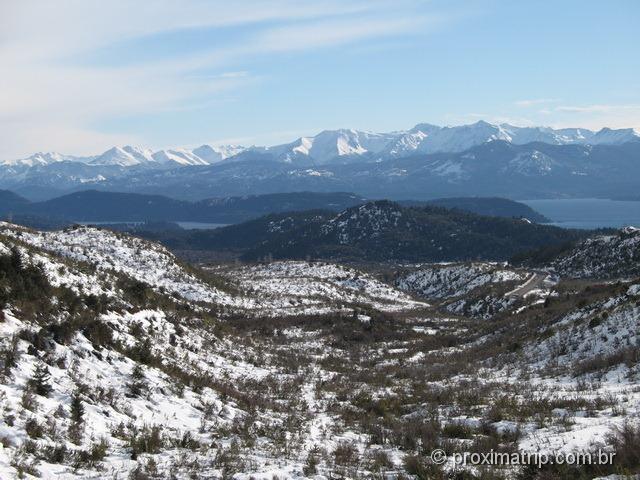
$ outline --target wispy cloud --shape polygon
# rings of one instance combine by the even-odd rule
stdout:
[[[496,124],[504,123],[519,126],[550,126],[556,128],[581,127],[593,130],[598,130],[604,127],[617,128],[634,128],[640,131],[640,104],[602,104],[580,105],[552,105],[560,101],[556,99],[536,99],[526,101],[526,106],[539,108],[526,109],[526,116],[518,115],[518,111],[511,111],[507,108],[501,108],[502,113],[489,112],[483,113],[474,112],[457,115],[448,115],[447,120],[452,123],[468,123],[483,120]],[[539,107],[545,105],[544,109]]]
[[[334,19],[275,29],[266,32],[260,36],[258,43],[262,51],[284,51],[303,50],[335,46],[369,38],[412,33],[425,27],[428,19],[419,17],[409,18],[398,17],[400,18],[367,18],[355,24],[349,19]]]
[[[530,126],[534,126],[536,123],[529,118],[520,116],[504,115],[489,113],[481,113],[474,112],[458,115],[447,115],[447,118],[450,124],[456,124],[473,123],[482,120],[495,124],[506,124],[523,127]]]
[[[184,109],[199,102],[210,104],[220,95],[226,95],[256,81],[260,74],[243,68],[251,57],[342,46],[366,39],[404,36],[426,28],[430,19],[425,15],[416,15],[414,9],[398,8],[412,4],[409,0],[400,3],[387,0],[323,0],[311,2],[288,0],[248,0],[241,2],[193,0],[109,0],[62,0],[55,2],[24,1],[4,2],[0,8],[0,62],[3,72],[0,82],[0,158],[25,155],[34,150],[46,149],[90,153],[120,141],[136,141],[128,134],[104,134],[94,126],[102,120],[116,117]],[[125,45],[138,39],[204,28],[227,28],[250,24],[233,44],[211,46],[191,55],[161,56],[152,61],[126,65],[98,65],[82,62],[83,55],[109,45]]]
[[[604,113],[619,112],[640,111],[640,104],[617,105],[603,104],[596,104],[592,105],[584,105],[578,106],[564,105],[556,107],[556,111],[560,112],[583,113]]]
[[[560,101],[559,99],[549,98],[539,98],[537,99],[529,99],[521,100],[514,102],[514,105],[521,107],[531,107],[538,106],[546,104],[556,103]]]
[[[640,131],[640,104],[630,103],[628,104],[594,104],[572,105],[560,105],[552,109],[544,110],[544,114],[555,119],[555,126],[563,127],[579,126],[596,130],[604,127],[617,128],[634,128]]]

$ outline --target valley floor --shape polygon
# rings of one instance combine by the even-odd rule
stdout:
[[[0,478],[64,479],[233,478],[240,480],[286,478],[596,478],[639,473],[640,418],[640,282],[632,278],[601,280],[561,276],[552,267],[533,270],[490,262],[379,266],[366,270],[320,262],[281,262],[192,266],[182,263],[163,247],[124,235],[86,227],[59,232],[37,232],[3,223],[0,227]],[[548,465],[536,467],[458,465],[455,454],[488,452],[553,454],[598,451],[616,454],[614,465]],[[434,461],[433,450],[444,450],[444,462]]]

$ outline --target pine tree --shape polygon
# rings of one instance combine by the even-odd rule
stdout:
[[[20,272],[23,268],[23,264],[22,257],[18,248],[14,246],[14,247],[11,248],[10,260],[11,266],[14,272]]]
[[[81,398],[78,392],[73,394],[71,404],[71,411],[70,418],[72,422],[79,423],[83,423],[85,411],[82,403]]]
[[[51,393],[52,389],[50,383],[50,374],[48,368],[44,363],[40,362],[36,366],[32,377],[29,382],[36,394],[46,397]]]
[[[69,437],[74,443],[79,444],[82,438],[84,423],[84,418],[85,410],[79,393],[75,392],[72,396],[70,411]]]
[[[128,385],[129,392],[131,396],[138,397],[146,390],[147,386],[144,371],[140,365],[136,364],[133,369],[131,375],[132,381]]]
[[[6,381],[12,377],[12,369],[17,367],[20,353],[18,346],[18,340],[17,335],[11,338],[10,342],[0,344],[0,381]],[[2,316],[0,314],[0,320],[2,320]]]
[[[317,467],[319,463],[321,454],[318,446],[314,445],[310,450],[307,457],[305,464],[303,467],[303,473],[307,476],[315,475],[317,472]]]

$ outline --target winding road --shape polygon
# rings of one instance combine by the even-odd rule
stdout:
[[[510,291],[504,295],[508,297],[513,296],[524,297],[528,293],[532,291],[541,287],[546,277],[546,274],[534,272],[523,284]]]

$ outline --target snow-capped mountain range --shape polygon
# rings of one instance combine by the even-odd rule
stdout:
[[[66,155],[54,152],[39,152],[26,158],[1,162],[0,165],[13,167],[24,166],[30,167],[41,165],[48,165],[59,162],[75,162],[90,165],[100,165],[105,166],[112,165],[126,167],[146,165],[157,167],[162,165],[173,167],[177,165],[211,165],[219,162],[245,150],[247,148],[233,145],[218,146],[203,145],[194,149],[177,148],[155,151],[132,146],[116,146],[99,155],[89,156],[80,156]]]
[[[6,167],[28,167],[47,165],[58,162],[77,162],[89,165],[99,165],[171,167],[179,166],[211,165],[227,160],[244,160],[253,155],[285,163],[319,165],[334,163],[347,163],[366,159],[370,161],[441,152],[460,152],[491,141],[500,140],[517,145],[539,142],[554,145],[618,145],[632,141],[640,141],[640,133],[632,129],[615,129],[604,128],[597,132],[579,128],[553,129],[549,127],[519,127],[507,124],[493,124],[483,121],[479,121],[474,124],[442,127],[425,123],[417,125],[410,130],[385,133],[378,133],[349,129],[325,130],[314,136],[297,138],[294,142],[269,147],[229,145],[219,146],[203,145],[194,149],[180,148],[155,151],[132,146],[114,147],[99,155],[85,157],[59,154],[54,152],[38,153],[26,158],[1,162]]]
[[[572,197],[579,198],[636,198],[640,189],[640,134],[632,129],[590,131],[583,129],[554,129],[546,127],[517,127],[505,124],[496,125],[481,121],[470,125],[448,127],[420,124],[407,131],[376,133],[348,129],[323,131],[313,137],[302,137],[290,143],[266,147],[218,146],[203,145],[194,149],[176,148],[156,151],[130,146],[114,147],[99,155],[83,157],[49,153],[39,153],[24,159],[0,162],[0,188],[12,191],[33,200],[44,200],[81,190],[93,189],[120,192],[158,194],[191,201],[207,198],[290,192],[350,192],[369,198],[412,199],[429,199],[452,196],[499,196],[511,199]]]

